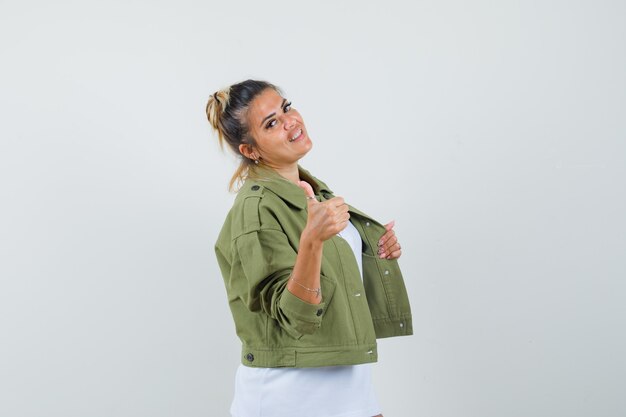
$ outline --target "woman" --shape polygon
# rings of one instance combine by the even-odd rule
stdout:
[[[242,342],[242,362],[237,370],[235,393],[230,413],[237,417],[262,416],[369,417],[382,415],[370,379],[370,365],[377,360],[376,338],[412,334],[411,312],[405,287],[397,262],[402,250],[390,223],[384,226],[332,193],[328,186],[297,164],[313,147],[301,116],[271,83],[248,80],[212,94],[207,105],[207,115],[222,145],[225,140],[232,150],[241,157],[241,163],[231,180],[230,189],[236,182],[241,186],[221,231],[215,247],[237,333]]]

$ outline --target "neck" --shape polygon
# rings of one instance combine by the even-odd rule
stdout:
[[[288,180],[297,185],[300,180],[297,162],[293,164],[286,166],[278,167],[274,168],[279,174]]]

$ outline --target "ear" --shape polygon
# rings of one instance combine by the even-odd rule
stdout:
[[[242,155],[247,158],[252,160],[257,159],[255,154],[254,156],[254,151],[250,145],[246,144],[240,144],[239,146],[239,150]]]

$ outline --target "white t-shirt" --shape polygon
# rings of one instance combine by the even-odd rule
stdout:
[[[321,367],[315,368],[254,368],[240,364],[237,370],[235,381],[235,393],[230,412],[233,417],[370,417],[381,413],[371,381],[371,363],[358,365]],[[349,243],[353,251],[362,277],[362,242],[358,232],[350,221],[347,226],[339,235]]]

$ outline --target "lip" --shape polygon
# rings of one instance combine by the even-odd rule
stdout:
[[[298,131],[300,131],[300,135],[294,140],[290,139],[293,137],[293,134],[289,136],[289,142],[292,143],[298,142],[302,140],[304,138],[305,134],[304,130],[301,128],[300,128],[294,132],[295,135]]]

